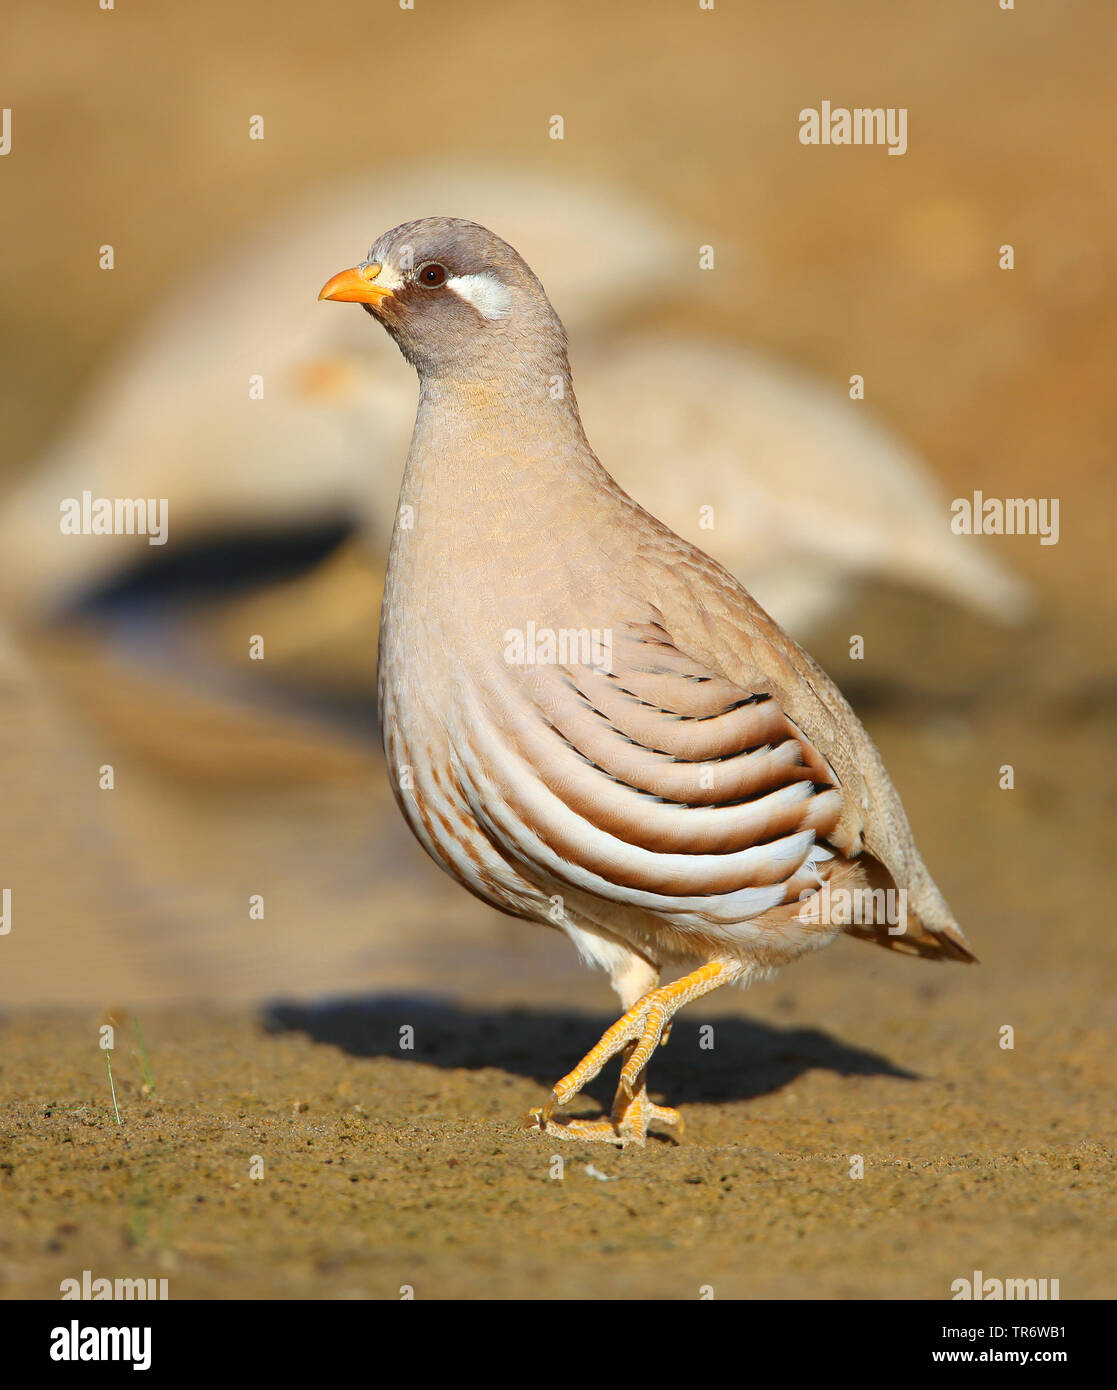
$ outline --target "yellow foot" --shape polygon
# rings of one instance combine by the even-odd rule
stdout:
[[[623,1015],[569,1074],[557,1083],[547,1104],[530,1112],[524,1126],[560,1138],[644,1144],[649,1121],[656,1119],[682,1128],[677,1111],[655,1105],[646,1098],[645,1071],[655,1048],[662,1042],[675,1012],[682,1006],[739,976],[740,966],[712,962],[666,986],[652,990]],[[602,1069],[612,1057],[624,1050],[625,1058],[610,1120],[589,1121],[577,1120],[562,1122],[553,1119],[555,1111],[576,1096]]]
[[[610,1118],[598,1120],[557,1120],[552,1117],[557,1104],[554,1094],[546,1106],[532,1109],[526,1119],[525,1128],[536,1130],[556,1138],[606,1142],[625,1147],[631,1143],[641,1148],[645,1145],[649,1125],[654,1121],[675,1127],[680,1138],[684,1129],[683,1118],[676,1109],[653,1104],[642,1084],[634,1097],[619,1088]]]

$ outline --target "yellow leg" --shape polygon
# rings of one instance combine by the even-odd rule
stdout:
[[[620,1018],[570,1073],[557,1083],[547,1104],[530,1112],[525,1125],[556,1137],[644,1144],[649,1121],[655,1119],[682,1127],[677,1111],[650,1103],[646,1093],[646,1067],[656,1047],[660,1044],[674,1014],[688,1003],[739,977],[743,968],[736,963],[711,962],[667,986],[651,990]],[[555,1111],[579,1093],[587,1083],[596,1077],[611,1058],[624,1049],[626,1053],[610,1120],[588,1121],[558,1121],[553,1118]]]

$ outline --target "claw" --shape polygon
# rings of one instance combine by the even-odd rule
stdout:
[[[630,1099],[635,1097],[640,1079],[644,1075],[645,1067],[634,1069],[627,1063],[622,1069],[619,1077],[618,1090],[624,1092]]]

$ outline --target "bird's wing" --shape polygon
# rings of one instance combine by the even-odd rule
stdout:
[[[846,858],[856,857],[857,868],[871,887],[903,890],[907,928],[903,935],[872,927],[846,929],[896,951],[941,959],[975,959],[949,908],[918,853],[901,800],[871,739],[844,697],[818,664],[761,608],[729,572],[622,496],[621,500],[638,514],[635,561],[644,567],[644,586],[654,586],[656,618],[678,647],[703,666],[743,689],[770,694],[816,757],[831,769],[842,795],[839,820],[827,838]]]
[[[817,890],[826,861],[857,852],[855,840],[841,833],[844,798],[836,774],[770,692],[736,685],[679,649],[652,611],[646,620],[614,629],[609,669],[587,662],[543,665],[511,675],[478,697],[456,774],[477,820],[533,879],[562,884],[620,906],[648,911],[680,928],[739,940],[760,914]]]

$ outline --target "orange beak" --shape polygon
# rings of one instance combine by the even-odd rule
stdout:
[[[323,287],[318,296],[318,300],[331,300],[343,302],[355,302],[375,305],[393,293],[389,287],[375,283],[382,268],[378,263],[367,263],[343,271],[331,278]]]

